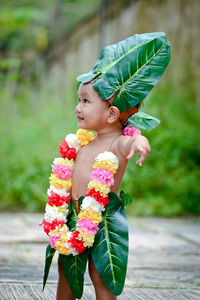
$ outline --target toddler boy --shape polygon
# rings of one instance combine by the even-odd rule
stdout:
[[[57,292],[57,300],[81,298],[83,287],[83,279],[87,258],[89,262],[89,273],[94,286],[97,300],[113,300],[122,292],[126,273],[128,250],[128,230],[126,216],[123,208],[127,201],[127,195],[121,193],[119,200],[118,191],[129,159],[139,153],[139,158],[136,163],[140,166],[150,153],[150,146],[148,140],[142,135],[125,135],[121,132],[131,132],[130,127],[125,131],[125,125],[131,125],[149,130],[155,127],[160,121],[146,114],[138,112],[139,104],[157,82],[164,71],[169,61],[169,43],[164,33],[150,33],[148,34],[135,35],[114,45],[108,46],[103,49],[94,67],[89,73],[78,76],[80,84],[78,94],[79,102],[75,110],[79,129],[95,131],[97,136],[89,142],[78,151],[72,177],[72,186],[70,191],[72,211],[67,221],[69,226],[76,220],[76,231],[78,235],[73,245],[80,242],[85,233],[80,228],[83,223],[81,210],[85,209],[87,223],[90,222],[87,228],[88,232],[94,229],[95,223],[99,223],[96,230],[94,243],[90,248],[85,239],[78,256],[75,250],[72,255],[65,255],[64,245],[71,254],[72,239],[68,239],[61,247],[59,239],[64,239],[63,234],[58,235],[58,227],[47,232],[51,237],[51,246],[60,252],[59,261],[59,278]],[[86,197],[90,204],[96,199],[100,202],[106,200],[107,194],[101,187],[109,189],[106,211],[103,206],[99,206],[103,213],[101,218],[96,214],[100,221],[91,221],[91,212],[86,205]],[[60,173],[54,169],[57,178],[52,179],[58,187]],[[68,144],[61,147],[68,148],[71,142],[69,137],[65,137]],[[103,170],[97,166],[99,162],[106,167]],[[45,227],[51,228],[51,223],[46,222]],[[53,192],[50,196],[51,200],[56,190],[53,186]],[[80,206],[79,200],[85,195]],[[47,210],[46,220],[50,218]],[[76,148],[74,140],[72,149]],[[52,247],[48,253],[53,253]],[[98,188],[99,182],[103,185]],[[75,202],[75,210],[72,209]]]

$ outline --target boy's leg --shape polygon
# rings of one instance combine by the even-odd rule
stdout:
[[[76,299],[71,290],[68,283],[66,278],[65,278],[62,265],[59,259],[58,260],[58,269],[59,277],[58,281],[57,290],[56,300],[74,300]]]
[[[118,298],[110,292],[103,282],[95,266],[91,256],[89,256],[89,274],[94,286],[96,295],[96,300],[115,300]]]

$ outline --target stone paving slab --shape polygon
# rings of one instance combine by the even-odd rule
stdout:
[[[145,288],[149,287],[154,288],[177,288],[181,289],[188,288],[194,289],[195,288],[200,288],[199,273],[198,267],[194,272],[192,269],[179,270],[170,268],[166,269],[165,267],[158,269],[152,266],[152,268],[142,268],[138,267],[129,267],[128,270],[125,285],[133,288],[137,287],[141,287]],[[44,266],[34,265],[4,264],[0,264],[0,283],[24,283],[24,281],[28,282],[37,283],[42,283],[43,267]],[[57,270],[57,266],[53,265],[51,269],[48,280],[47,286],[50,284],[56,284],[58,275]],[[91,281],[89,277],[88,272],[86,272],[85,277],[85,285],[91,285]]]
[[[31,243],[29,242],[39,243],[43,242],[46,243],[47,241],[46,235],[38,224],[39,224],[43,217],[43,215],[41,214],[18,213],[12,213],[14,214],[6,213],[1,213],[0,216],[0,243],[3,244],[10,244],[22,242],[25,243]],[[12,219],[12,228],[8,226],[9,222],[10,224]]]
[[[188,241],[197,245],[200,246],[200,219],[199,217],[189,218],[171,218],[173,219],[165,218],[150,218],[150,222],[148,222],[149,218],[135,217],[129,219],[129,224],[133,224],[137,228],[144,228],[142,229],[148,232],[153,231],[158,233],[163,234],[167,233],[178,238],[188,240]]]
[[[122,294],[118,299],[147,299],[151,299],[155,300],[160,299],[166,300],[170,299],[200,299],[200,218],[185,219],[149,218],[144,218],[134,217],[129,219],[129,257],[127,277],[124,290]],[[14,299],[18,300],[25,299],[55,299],[57,276],[57,257],[54,258],[48,282],[44,292],[42,292],[41,287],[43,273],[44,257],[45,249],[48,242],[46,236],[38,225],[42,217],[42,214],[26,214],[22,213],[14,214],[5,213],[0,215],[0,300]],[[94,299],[94,291],[88,274],[86,271],[85,280],[85,292],[82,299]],[[12,218],[12,230],[6,226]]]
[[[120,300],[141,300],[145,299],[150,300],[187,300],[185,299],[192,300],[199,300],[200,296],[200,290],[192,289],[194,290],[180,289],[174,289],[170,288],[166,289],[148,288],[134,288],[126,287],[122,294],[117,298]],[[14,300],[18,299],[29,300],[55,300],[56,296],[56,285],[54,284],[50,285],[43,293],[42,289],[42,285],[40,284],[25,283],[21,284],[13,283],[8,283],[6,284],[1,284],[0,295],[0,300]],[[93,300],[95,299],[93,287],[85,285],[82,300]]]

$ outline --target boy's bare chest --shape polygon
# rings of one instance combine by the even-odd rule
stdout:
[[[87,182],[89,179],[90,175],[92,171],[92,167],[95,162],[95,159],[99,153],[100,153],[106,150],[102,148],[102,151],[97,148],[94,149],[93,147],[82,147],[77,156],[75,165],[73,173],[73,179],[76,183],[77,180],[81,180],[81,181],[85,179]]]
[[[82,183],[89,180],[90,175],[92,171],[92,166],[95,160],[95,156],[94,155],[84,151],[85,152],[79,153],[79,155],[77,157],[73,173],[73,187],[77,182]]]
[[[82,147],[77,156],[72,179],[72,197],[76,200],[81,196],[85,194],[87,190],[87,186],[89,182],[90,178],[90,175],[93,169],[93,165],[98,154],[108,150],[105,144],[98,147],[90,147],[90,145],[87,147],[88,146]]]

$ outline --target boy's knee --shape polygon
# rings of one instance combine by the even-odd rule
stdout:
[[[98,273],[94,273],[93,272],[89,273],[90,275],[90,277],[94,286],[97,287],[104,286],[104,284],[99,274]]]
[[[95,287],[96,286],[100,286],[104,285],[104,284],[94,264],[92,260],[92,263],[90,260],[89,269],[89,274],[92,281]]]

